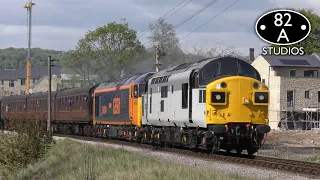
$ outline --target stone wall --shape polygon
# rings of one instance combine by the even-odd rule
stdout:
[[[301,78],[303,77],[297,78],[281,77],[281,83],[280,106],[285,110],[302,110],[303,108],[312,107],[318,107],[319,105],[318,98],[319,100],[318,93],[319,91],[320,93],[320,78]],[[287,104],[287,91],[294,91],[294,100],[293,107],[288,107]],[[305,91],[309,91],[309,98],[305,98]]]
[[[36,84],[30,92],[31,93],[43,92],[47,92],[48,90],[48,85],[49,87],[48,82],[49,82],[48,79],[49,79],[47,75],[46,77],[44,77],[41,81]],[[58,84],[61,82],[61,79],[57,78],[57,76],[55,75],[53,75],[51,81],[51,91],[57,91]]]

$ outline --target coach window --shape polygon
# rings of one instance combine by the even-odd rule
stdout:
[[[80,104],[78,103],[80,103],[79,100],[79,96],[77,94],[75,102],[75,109],[79,109]]]
[[[86,109],[87,108],[88,98],[87,96],[84,96],[83,100],[84,98],[84,108]]]
[[[187,109],[188,107],[188,102],[187,104],[188,100],[188,83],[184,83],[183,85],[182,83],[182,109]]]

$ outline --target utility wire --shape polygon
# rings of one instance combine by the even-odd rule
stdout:
[[[191,0],[189,1],[177,10],[169,16],[168,17],[163,20],[165,20],[169,19],[171,17],[183,8],[191,2],[193,0]]]
[[[163,18],[168,14],[175,9],[184,2],[187,0],[184,0],[182,1],[177,5],[169,11],[164,15],[161,17]],[[141,36],[141,34],[142,33],[144,32],[151,27],[156,23],[160,20],[158,20],[156,21],[150,25],[146,28],[140,33],[139,32],[140,35],[137,37]],[[174,15],[176,12],[178,11],[174,12]],[[180,7],[179,11],[181,9]],[[173,15],[169,16],[170,17]]]
[[[213,0],[211,1],[200,9],[194,13],[190,16],[185,19],[175,26],[173,27],[175,28],[168,30],[170,31],[164,32],[164,36],[165,35],[170,32],[180,27],[187,22],[200,13],[206,9],[211,6],[218,1],[220,0]],[[153,41],[152,40],[148,41],[149,42],[142,44],[145,45],[146,45],[150,43],[151,42]],[[152,45],[147,48],[147,49],[151,47]]]
[[[200,26],[185,36],[181,38],[180,39],[179,41],[187,37],[201,28],[207,24],[221,14],[230,8],[238,2],[240,0],[236,0],[236,1],[223,10],[219,13],[210,19]]]

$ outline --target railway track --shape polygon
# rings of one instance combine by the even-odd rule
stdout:
[[[175,148],[165,147],[157,147],[151,146],[147,144],[141,144],[133,143],[126,141],[112,140],[108,140],[100,138],[88,137],[84,136],[68,135],[54,134],[54,136],[71,138],[72,139],[84,140],[88,141],[103,142],[111,144],[124,145],[135,147],[155,150],[164,152],[168,152],[186,155],[212,161],[212,160],[219,161],[227,162],[244,165],[267,168],[274,170],[279,170],[292,173],[302,175],[311,178],[320,179],[320,163],[315,163],[300,161],[285,159],[268,157],[260,156],[249,156],[245,154],[240,155],[233,153],[228,153],[222,152],[218,154],[213,154],[207,153],[200,151],[192,151],[188,149]]]

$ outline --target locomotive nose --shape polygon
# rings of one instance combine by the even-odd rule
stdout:
[[[211,102],[208,102],[207,111],[212,112],[212,114],[209,118],[209,122],[221,122],[227,123],[231,122],[246,123],[251,123],[264,124],[268,116],[269,92],[266,86],[262,83],[254,79],[246,77],[236,76],[238,77],[232,77],[224,78],[211,84],[207,86],[207,91],[211,92],[209,94]]]

